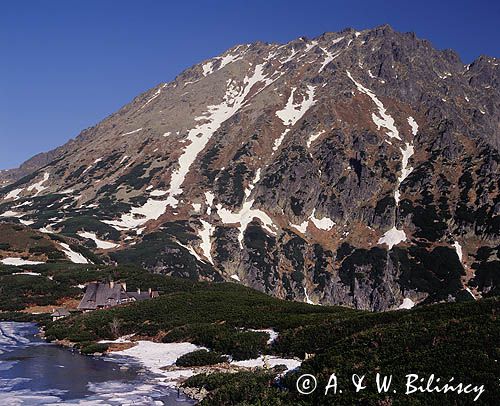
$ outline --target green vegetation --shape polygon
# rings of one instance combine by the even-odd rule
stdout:
[[[180,367],[190,367],[199,366],[212,365],[228,361],[228,358],[220,353],[213,351],[209,351],[201,349],[183,355],[176,360],[176,365]]]
[[[282,301],[236,284],[195,282],[162,277],[169,283],[175,284],[157,299],[71,317],[48,324],[47,333],[58,339],[64,338],[85,343],[115,337],[111,327],[116,319],[120,327],[120,334],[138,334],[166,342],[187,341],[203,346],[221,354],[229,354],[236,359],[253,358],[260,354],[268,354],[304,358],[306,353],[315,355],[303,363],[300,369],[274,381],[277,371],[262,371],[196,376],[187,381],[186,385],[205,388],[211,392],[202,404],[211,405],[239,404],[300,405],[334,404],[379,404],[384,401],[395,404],[456,404],[473,399],[451,393],[427,393],[404,396],[404,376],[412,372],[426,378],[433,373],[444,381],[454,376],[456,381],[485,385],[486,390],[476,404],[491,404],[499,394],[497,381],[500,335],[500,324],[497,320],[499,302],[496,297],[479,301],[424,306],[410,311],[397,311],[381,313],[362,312],[339,307],[313,306],[301,303]],[[330,374],[335,372],[339,378],[339,383],[345,390],[340,401],[339,394],[324,396],[323,390],[308,396],[299,395],[294,386],[299,374],[310,373],[316,376],[320,385],[326,385]],[[394,376],[395,394],[377,394],[374,383],[375,372]],[[366,390],[355,394],[350,379],[352,374],[366,375],[369,384]],[[211,353],[190,353],[178,362],[189,364],[207,363],[206,359]],[[268,334],[248,330],[273,327],[280,334],[272,345],[267,345]]]
[[[316,355],[303,362],[299,370],[293,371],[279,380],[265,379],[266,371],[258,371],[252,376],[233,374],[197,375],[186,381],[185,385],[210,390],[209,396],[200,404],[213,405],[251,404],[256,405],[321,405],[333,404],[396,405],[417,405],[472,404],[495,405],[500,393],[498,382],[498,358],[500,354],[500,324],[497,319],[500,308],[498,297],[472,303],[459,303],[432,305],[413,310],[382,313],[361,313],[337,320],[325,319],[324,323],[293,328],[281,331],[273,350],[284,355],[311,353]],[[432,373],[444,383],[454,376],[454,383],[485,384],[485,391],[476,402],[471,402],[476,394],[436,393],[421,393],[405,394],[406,375],[411,373],[427,379]],[[296,388],[297,377],[305,373],[314,375],[318,382],[318,390],[307,396],[299,393]],[[393,376],[392,393],[378,394],[375,385],[376,372]],[[324,390],[332,373],[337,374],[339,387],[343,389],[343,393],[325,395]],[[366,375],[367,388],[356,394],[350,379],[353,374]],[[252,390],[248,392],[243,388],[249,378]]]
[[[268,334],[242,330],[242,328],[263,328],[272,326],[279,330],[309,324],[319,323],[327,317],[340,317],[358,312],[352,310],[336,307],[326,307],[312,306],[302,303],[282,301],[238,284],[197,282],[148,274],[151,279],[157,276],[164,283],[159,287],[162,294],[159,298],[124,306],[79,315],[48,324],[47,334],[60,339],[67,338],[78,341],[113,339],[116,334],[110,329],[114,319],[118,320],[121,335],[134,333],[151,337],[163,337],[163,341],[189,341],[232,356],[239,359],[257,355],[261,351],[270,349],[266,344]],[[124,278],[130,283],[130,279]]]
[[[415,393],[410,396],[404,394],[405,375],[411,373],[427,378],[433,373],[445,383],[453,376],[456,382],[485,384],[485,391],[475,404],[494,404],[500,395],[498,383],[498,360],[500,356],[500,324],[497,317],[500,310],[498,296],[476,301],[422,306],[409,311],[373,313],[332,306],[313,306],[302,303],[279,300],[238,284],[199,282],[153,274],[139,268],[124,266],[113,267],[64,263],[49,263],[29,267],[41,275],[14,275],[20,268],[0,265],[0,319],[26,321],[35,319],[44,325],[47,339],[66,339],[76,343],[82,353],[91,354],[105,352],[108,346],[97,343],[100,339],[113,339],[120,335],[133,334],[165,342],[187,341],[204,346],[211,351],[196,351],[179,358],[177,364],[182,366],[209,365],[223,361],[225,353],[238,360],[253,358],[263,354],[303,358],[308,354],[313,356],[303,362],[299,370],[281,376],[278,369],[197,375],[189,379],[184,385],[209,390],[209,395],[203,400],[202,405],[314,405],[331,404],[400,405],[471,404],[473,395],[449,393]],[[63,299],[81,297],[82,290],[75,286],[91,281],[109,281],[125,281],[129,290],[153,288],[161,292],[160,298],[83,314],[75,314],[54,322],[46,316],[36,316],[15,312],[33,304],[54,304]],[[308,396],[300,395],[295,387],[298,376],[304,373],[314,374],[320,389]],[[377,394],[374,382],[376,372],[393,376],[395,393]],[[332,372],[338,376],[342,394],[324,394],[324,388]],[[356,394],[350,380],[352,374],[366,375],[367,388]],[[280,334],[273,343],[267,344],[268,334],[251,329],[272,328]],[[345,256],[358,255],[345,247]]]
[[[0,292],[2,299],[0,302],[0,311],[12,311],[21,310],[28,306],[35,305],[43,306],[53,304],[59,300],[66,297],[76,297],[82,290],[66,285],[61,285],[54,281],[42,276],[24,275],[0,275]]]
[[[203,388],[211,393],[205,400],[200,403],[202,405],[264,405],[268,406],[291,405],[296,405],[302,403],[289,403],[287,393],[281,390],[273,384],[275,376],[278,374],[278,369],[268,371],[258,370],[253,372],[245,371],[234,373],[224,373],[202,374],[196,375],[186,380],[183,387]]]
[[[102,238],[118,241],[120,237],[120,233],[112,227],[100,221],[94,216],[86,215],[88,216],[81,216],[69,218],[61,222],[58,226],[62,227],[61,233],[68,236],[77,237],[77,232],[83,229],[89,232],[94,232]],[[91,244],[95,247],[95,243]]]
[[[160,275],[153,275],[146,271],[138,268],[123,266],[114,267],[65,263],[48,263],[29,266],[30,271],[41,274],[38,276],[17,274],[22,270],[13,266],[0,266],[0,292],[2,299],[0,303],[0,311],[18,311],[34,305],[42,306],[49,305],[56,305],[63,299],[80,299],[83,292],[77,285],[81,285],[91,281],[98,281],[105,282],[111,280],[127,282],[127,289],[132,290],[139,288],[144,290],[151,288],[165,292],[169,292],[178,288],[191,286],[193,282],[170,278]]]
[[[189,341],[195,344],[207,346],[215,351],[219,351],[233,355],[233,359],[238,360],[249,359],[258,357],[260,353],[265,352],[267,348],[268,333],[248,331],[242,331],[223,324],[196,323],[193,324],[176,327],[169,331],[163,339],[164,342]]]
[[[80,345],[80,352],[85,355],[91,355],[97,353],[101,354],[102,353],[106,352],[108,348],[108,344],[96,343],[85,343],[82,345]]]

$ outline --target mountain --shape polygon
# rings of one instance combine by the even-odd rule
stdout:
[[[172,82],[159,84],[65,145],[29,161],[17,170],[0,172],[0,218],[42,231],[76,239],[110,263],[136,263],[155,273],[215,281],[232,279],[280,298],[324,304],[339,304],[362,309],[385,310],[431,302],[465,300],[498,294],[500,283],[500,176],[499,171],[500,123],[500,60],[483,56],[466,66],[452,50],[439,51],[412,33],[398,33],[386,25],[360,32],[349,29],[312,39],[300,38],[283,45],[260,42],[236,46],[225,53],[185,70]]]

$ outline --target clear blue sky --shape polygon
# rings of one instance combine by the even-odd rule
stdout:
[[[48,0],[42,1],[6,0],[0,3],[0,169],[16,166],[36,153],[49,150],[76,136],[83,129],[96,123],[128,102],[135,96],[160,82],[171,80],[184,69],[202,60],[215,55],[236,44],[260,40],[268,42],[285,42],[300,36],[314,37],[326,31],[338,31],[346,27],[365,29],[389,22],[398,31],[415,31],[419,37],[428,39],[438,48],[454,48],[466,63],[483,54],[500,57],[500,2],[491,0],[461,1],[404,1],[361,1],[269,0],[199,1],[195,0],[175,1]]]

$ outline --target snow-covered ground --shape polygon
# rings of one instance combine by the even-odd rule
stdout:
[[[196,373],[194,369],[187,368],[168,370],[161,369],[164,367],[174,366],[177,359],[181,356],[196,350],[206,348],[186,342],[180,343],[156,343],[148,341],[137,341],[135,346],[128,349],[111,353],[110,358],[125,356],[130,357],[151,371],[160,376],[159,380],[165,385],[175,387],[179,380],[189,377]],[[285,365],[288,370],[294,369],[301,365],[301,361],[297,359],[276,357],[274,356],[260,356],[259,358],[240,361],[231,361],[231,365],[243,367],[262,367],[266,366],[273,367],[277,365]],[[277,333],[271,329],[264,329],[260,330],[250,330],[265,332],[269,334],[269,344],[276,339]],[[120,343],[129,342],[128,336],[111,342]]]
[[[164,374],[162,367],[174,365],[177,359],[181,356],[199,349],[203,348],[187,342],[179,343],[157,343],[149,341],[138,341],[135,346],[125,350],[115,352],[112,354],[128,356],[137,359],[139,362],[152,371],[159,374]],[[126,340],[121,342],[127,342]]]
[[[213,264],[213,259],[211,253],[211,238],[216,228],[208,222],[204,220],[200,220],[203,226],[203,228],[199,231],[198,236],[201,238],[202,242],[200,246],[203,252],[203,254],[208,261]]]
[[[26,272],[18,272],[11,274],[14,275],[19,275],[36,276],[41,276],[41,274],[36,272],[24,271]]]
[[[20,258],[7,257],[9,258],[7,258],[1,259],[0,262],[5,265],[21,266],[24,265],[33,265],[42,264],[45,262],[35,261],[24,260]]]
[[[316,217],[316,209],[314,209],[310,216],[299,225],[291,224],[292,227],[296,229],[300,232],[304,234],[306,233],[310,220],[315,226],[317,228],[324,231],[329,231],[334,227],[336,223],[328,217],[324,217],[320,218]]]
[[[279,333],[272,329],[249,329],[248,331],[260,332],[267,333],[269,336],[269,338],[267,342],[268,345],[272,344],[276,339],[278,337]]]
[[[302,100],[296,104],[294,101],[294,95],[296,88],[291,88],[291,93],[287,102],[287,103],[282,110],[276,111],[276,115],[280,118],[285,126],[292,127],[297,121],[301,119],[311,106],[315,104],[314,96],[315,92],[315,87],[308,84],[306,95],[302,95]],[[282,133],[279,138],[275,140],[273,147],[273,151],[278,150],[290,128],[286,128]]]
[[[111,356],[126,356],[132,358],[154,373],[161,376],[160,381],[167,386],[175,387],[177,383],[180,379],[185,379],[195,374],[194,370],[186,368],[169,371],[162,369],[162,367],[174,366],[177,359],[181,356],[196,350],[205,348],[187,342],[181,343],[156,343],[148,341],[138,341],[134,347],[121,351],[114,352]],[[121,342],[128,342],[126,340]]]
[[[77,234],[82,237],[85,238],[93,240],[96,244],[97,248],[104,249],[108,249],[115,248],[119,246],[119,244],[114,243],[102,240],[97,237],[96,233],[80,231]]]
[[[403,303],[397,308],[400,309],[409,309],[413,308],[415,304],[412,300],[408,298],[404,298],[403,301]]]
[[[239,366],[251,368],[254,367],[263,367],[267,364],[271,368],[278,365],[285,365],[288,370],[293,370],[301,365],[301,361],[296,359],[284,358],[272,356],[261,356],[257,358],[249,360],[236,361],[231,364]]]
[[[70,248],[68,244],[64,243],[59,243],[68,259],[73,263],[88,264],[89,262],[83,255],[74,251]]]
[[[390,250],[393,246],[398,244],[401,242],[406,241],[407,238],[405,233],[404,230],[399,230],[394,226],[389,230],[379,239],[378,244],[384,244],[388,245],[389,249]]]
[[[320,130],[322,131],[318,131],[310,135],[308,140],[307,143],[307,148],[310,148],[311,144],[315,141],[324,133],[325,133],[325,130]]]

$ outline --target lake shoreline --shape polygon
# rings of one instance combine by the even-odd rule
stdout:
[[[188,397],[174,388],[165,385],[158,380],[159,376],[148,368],[130,357],[100,356],[86,356],[69,346],[49,342],[42,337],[40,326],[29,322],[15,322],[1,321],[0,326],[0,376],[0,404],[11,404],[28,400],[30,405],[75,404],[82,400],[113,405],[129,404],[150,405],[160,404],[171,405],[182,403],[195,404],[196,400]],[[44,370],[43,379],[33,375],[33,370]]]

